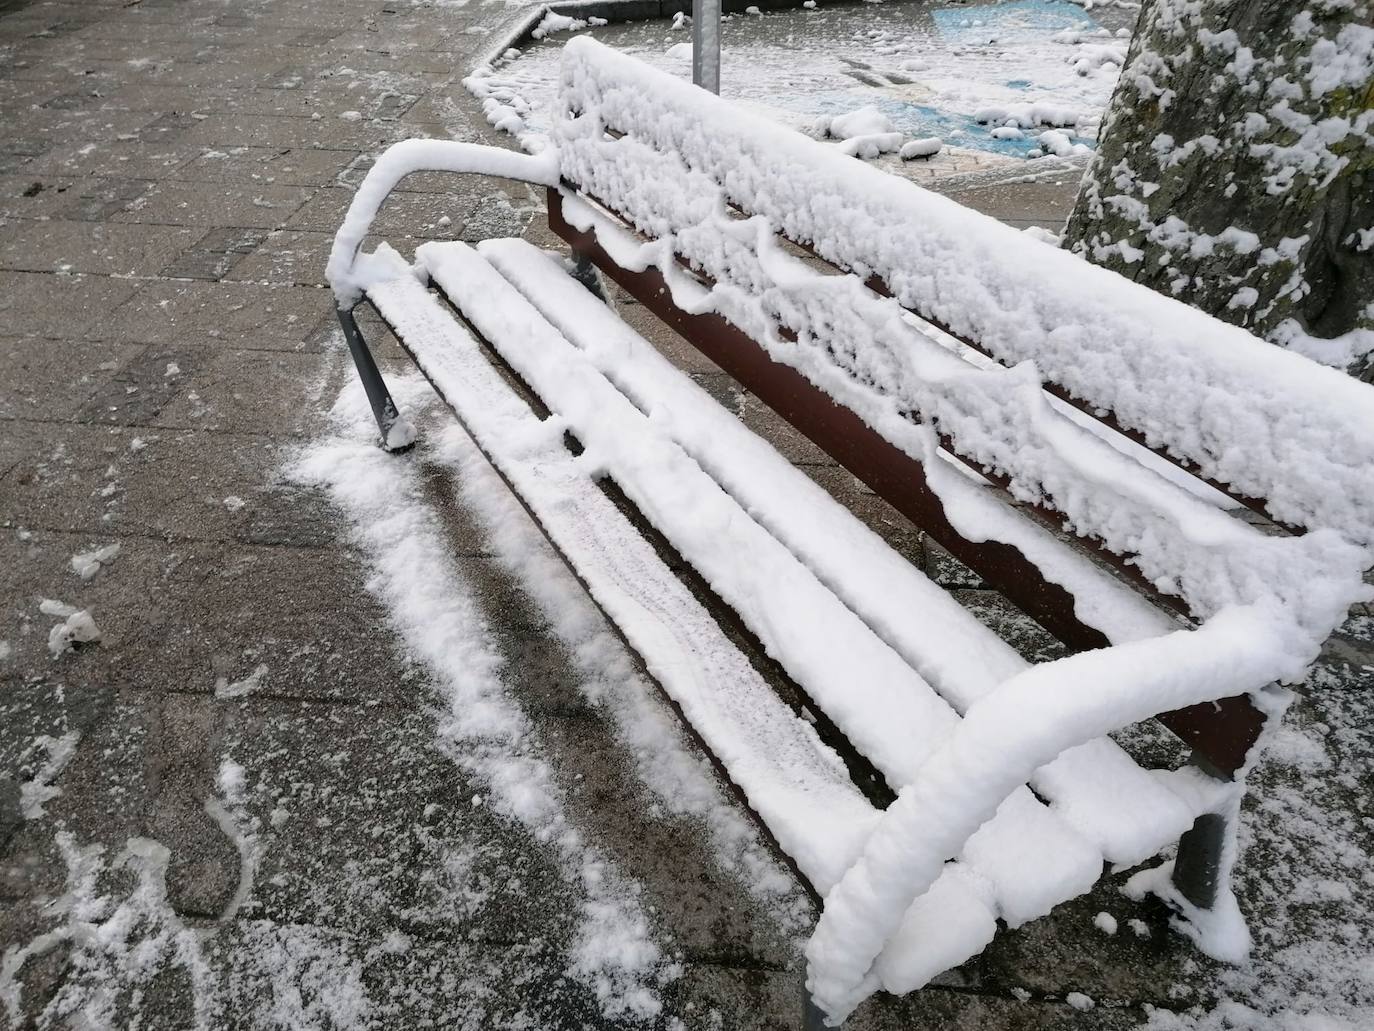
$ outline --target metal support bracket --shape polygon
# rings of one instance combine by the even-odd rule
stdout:
[[[358,326],[352,309],[335,308],[346,341],[381,434],[383,445],[387,450],[398,453],[409,449],[413,441],[408,441],[403,446],[393,447],[387,444],[392,428],[400,418],[398,409],[383,379]]]

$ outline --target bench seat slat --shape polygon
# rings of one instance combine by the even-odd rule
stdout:
[[[849,781],[839,758],[819,741],[811,727],[788,710],[706,612],[562,445],[561,434],[544,425],[499,377],[474,340],[414,278],[404,273],[398,279],[370,284],[366,294],[478,444],[514,487],[596,600],[616,623],[659,683],[680,708],[784,850],[821,895],[827,894],[859,853],[880,816]],[[995,936],[997,925],[984,880],[960,863],[951,863],[927,896],[914,902],[881,959],[884,976],[894,983],[918,984],[980,952]]]
[[[664,430],[755,518],[818,575],[821,580],[961,712],[1006,679],[1026,669],[1029,664],[989,628],[903,558],[845,508],[662,357],[654,347],[569,276],[546,254],[523,240],[493,240],[477,248],[528,301],[641,409],[655,411]],[[1111,862],[1134,864],[1154,854],[1189,827],[1196,814],[1173,792],[1140,767],[1113,741],[1103,739],[1077,747],[1036,775],[1031,783],[1078,832],[1094,843]]]
[[[590,196],[617,198],[615,210],[654,242],[621,241],[616,250],[633,264],[656,264],[674,287],[674,302],[690,310],[716,310],[764,347],[775,360],[791,366],[909,455],[930,451],[930,425],[977,465],[1004,475],[1018,500],[1049,503],[1077,533],[1099,540],[1109,552],[1127,557],[1161,592],[1183,598],[1194,616],[1202,619],[1229,605],[1279,595],[1310,625],[1338,622],[1359,584],[1351,575],[1354,549],[1328,530],[1299,537],[1272,537],[1216,509],[1077,426],[1052,408],[1033,367],[978,369],[910,325],[897,301],[874,295],[856,275],[826,276],[781,249],[765,219],[733,220],[720,211],[720,186],[675,154],[658,151],[631,135],[612,140],[568,133],[560,159]],[[707,277],[703,284],[677,267],[678,257]]]
[[[671,423],[696,419],[698,406],[675,412],[657,405],[643,413],[477,252],[463,244],[431,244],[419,248],[418,257],[434,281],[551,409],[564,419],[586,449],[584,459],[607,470],[624,492],[738,614],[780,664],[861,751],[872,760],[895,790],[904,786],[958,723],[956,712],[887,644],[670,438]],[[1004,804],[1005,814],[979,830],[966,853],[974,868],[992,883],[1001,915],[1015,925],[1048,912],[1056,902],[1087,889],[1100,874],[1103,853],[1021,788]],[[637,365],[658,356],[639,349],[623,359]],[[778,456],[764,452],[760,457],[781,464]]]

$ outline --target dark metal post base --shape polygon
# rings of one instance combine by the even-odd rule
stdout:
[[[576,280],[603,303],[610,304],[599,272],[595,264],[585,255],[574,252],[573,257],[574,263],[571,275]]]
[[[380,431],[384,447],[393,452],[405,451],[412,445],[410,441],[399,447],[389,446],[388,439],[392,428],[400,418],[399,412],[394,402],[356,322],[352,309],[336,308],[338,318],[356,368]]]
[[[1216,902],[1228,817],[1222,814],[1208,813],[1197,817],[1192,827],[1180,837],[1172,878],[1173,884],[1181,896],[1198,909],[1211,909]],[[1204,773],[1220,781],[1230,782],[1232,778],[1222,773],[1205,760],[1195,755],[1194,764]]]
[[[826,1022],[824,1014],[815,1003],[810,992],[806,987],[805,980],[805,969],[803,968],[802,990],[803,1002],[803,1010],[802,1031],[834,1031]]]

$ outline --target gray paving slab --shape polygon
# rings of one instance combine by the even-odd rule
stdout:
[[[18,222],[0,226],[0,268],[20,271],[90,273],[113,276],[155,276],[204,235],[202,230],[147,224],[125,225],[87,221],[46,220]]]
[[[320,186],[333,185],[340,174],[357,160],[360,151],[291,147],[251,147],[239,145],[226,150],[207,147],[196,157],[178,169],[174,177],[197,183],[213,182],[274,184],[280,186]]]
[[[163,180],[114,216],[113,221],[144,224],[275,228],[285,223],[310,197],[310,188],[264,183],[236,184],[226,183],[212,193],[205,190],[203,184],[192,181]]]
[[[130,298],[138,289],[137,282],[84,275],[58,275],[0,270],[0,318],[8,331],[44,337],[77,337],[106,318],[108,313]]]
[[[72,417],[122,367],[143,350],[140,345],[76,340],[0,336],[0,364],[6,372],[0,383],[0,419],[32,418],[65,419]]]
[[[319,288],[262,285],[245,283],[220,284],[187,280],[155,280],[140,284],[137,293],[105,316],[97,327],[100,335],[110,338],[179,345],[197,341],[231,341],[234,346],[256,350],[318,350],[310,341],[316,328],[333,317],[327,292]]]

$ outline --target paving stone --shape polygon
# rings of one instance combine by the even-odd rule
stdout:
[[[0,239],[0,268],[27,271],[53,271],[128,276],[145,276],[155,274],[194,244],[203,233],[199,230],[145,225],[122,225],[89,221],[45,220],[12,224]]]
[[[338,175],[357,157],[357,151],[290,147],[247,147],[237,146],[226,150],[208,149],[182,167],[175,176],[196,183],[221,182],[259,183],[282,186],[321,186],[334,184]]]
[[[325,290],[300,287],[270,287],[245,283],[213,283],[194,281],[156,281],[145,284],[133,298],[110,314],[100,326],[101,335],[116,339],[178,345],[196,341],[210,341],[250,349],[308,351],[307,342],[320,324],[333,320],[331,299]]]
[[[194,182],[164,180],[113,217],[115,221],[178,225],[236,227],[273,229],[286,222],[312,194],[311,188],[270,184],[226,185],[213,192],[207,192],[202,185]]]
[[[49,274],[0,270],[0,324],[9,332],[21,331],[27,334],[53,338],[77,337],[107,319],[112,311],[134,294],[138,287],[137,283],[97,276]]]
[[[333,241],[333,234],[309,231],[284,230],[272,233],[262,240],[250,257],[236,264],[225,279],[305,286],[317,286],[326,283],[325,267]]]
[[[393,141],[395,133],[384,126],[315,111],[320,117],[288,115],[265,115],[230,113],[212,114],[185,136],[186,142],[205,147],[247,146],[314,147],[337,150],[359,150],[374,149]]]
[[[52,147],[23,166],[25,174],[74,177],[93,176],[132,179],[159,179],[168,176],[197,153],[194,147],[177,144],[144,143],[138,140],[123,140],[102,138],[96,141],[80,143],[66,143]]]
[[[216,280],[222,279],[270,234],[267,229],[225,227],[211,230],[200,237],[196,244],[182,253],[176,260],[161,270],[165,277]]]
[[[0,419],[29,418],[64,419],[72,417],[114,373],[143,349],[137,345],[57,339],[37,341],[32,338],[0,337],[0,364],[6,371],[0,381]]]

